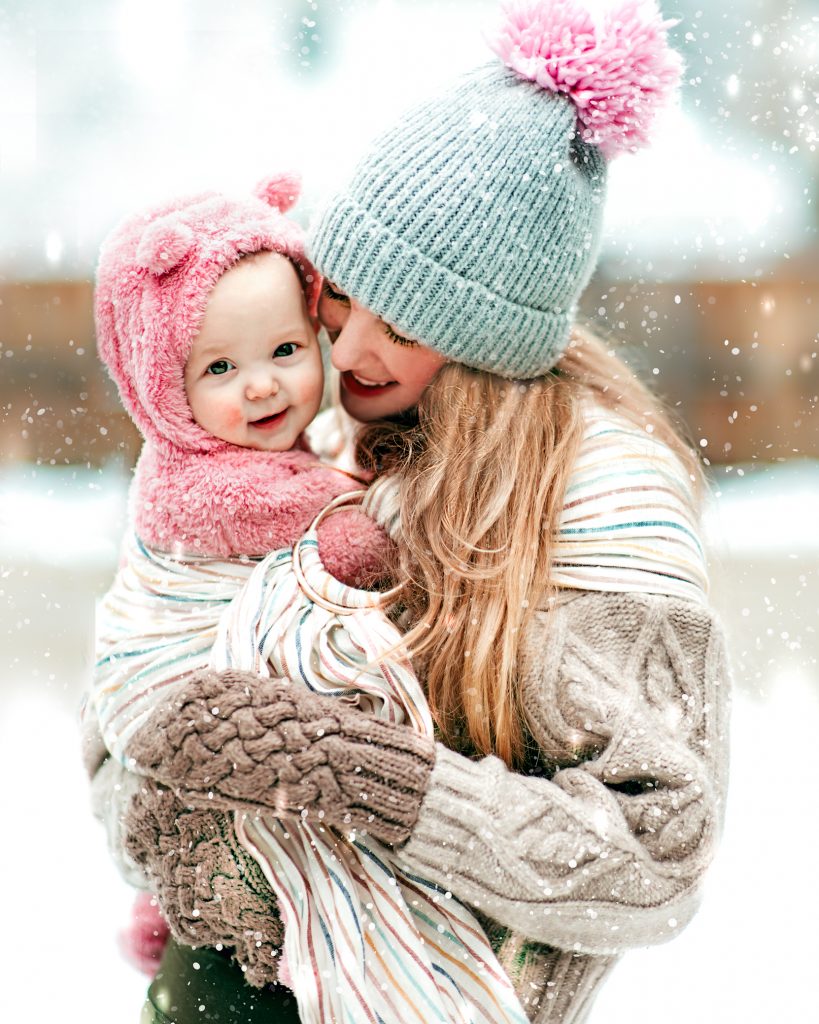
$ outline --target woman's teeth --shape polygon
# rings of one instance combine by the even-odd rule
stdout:
[[[396,386],[396,382],[391,380],[383,381],[377,381],[362,377],[350,371],[345,371],[342,375],[343,386],[352,394],[364,398],[383,395],[389,388]]]

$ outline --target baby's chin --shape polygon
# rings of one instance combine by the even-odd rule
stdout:
[[[268,452],[284,452],[300,446],[304,432],[312,417],[307,417],[307,412],[290,407],[281,422],[263,420],[262,425],[256,428],[250,423],[246,428],[243,446],[252,450]]]

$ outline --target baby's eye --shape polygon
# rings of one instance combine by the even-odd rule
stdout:
[[[348,296],[336,290],[330,282],[325,279],[323,283],[322,291],[325,297],[348,306],[350,301]]]
[[[385,332],[390,339],[393,342],[403,346],[415,346],[419,343],[412,339],[407,338],[399,334],[390,327],[389,324],[384,323]]]
[[[224,374],[235,368],[235,365],[227,359],[220,359],[210,364],[206,371],[207,374],[218,375]]]
[[[297,344],[290,342],[286,343],[283,343],[276,348],[273,354],[274,358],[286,357],[292,355],[297,349]]]

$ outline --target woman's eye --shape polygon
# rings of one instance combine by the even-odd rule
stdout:
[[[384,328],[387,335],[394,343],[405,346],[415,346],[419,343],[412,339],[407,338],[397,333],[388,324],[384,323]]]
[[[228,360],[224,359],[220,359],[209,365],[206,371],[207,374],[218,375],[225,374],[236,367]]]
[[[325,279],[322,288],[322,292],[324,296],[333,301],[339,302],[345,305],[349,305],[350,303],[349,297],[343,293],[336,291],[334,287]]]
[[[296,343],[283,343],[276,348],[273,354],[273,358],[278,358],[290,356],[296,352],[297,348]]]

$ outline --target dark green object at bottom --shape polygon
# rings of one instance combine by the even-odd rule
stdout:
[[[224,953],[208,948],[191,949],[169,939],[157,974],[148,991],[148,997],[143,1009],[140,1024],[210,1024],[299,1024],[296,999],[290,990],[282,986],[273,986],[260,990],[248,985],[239,966]]]

